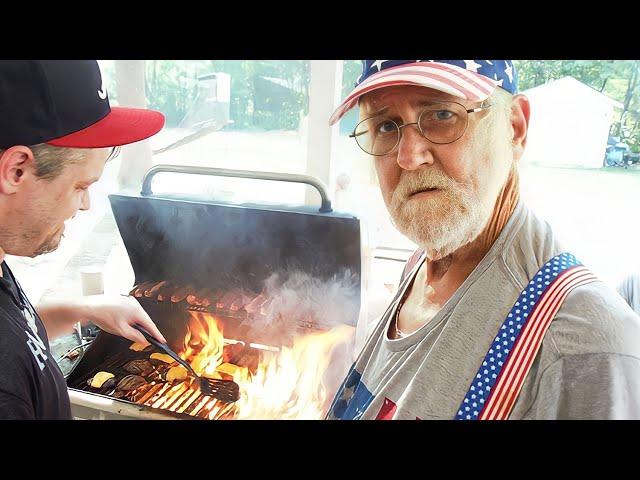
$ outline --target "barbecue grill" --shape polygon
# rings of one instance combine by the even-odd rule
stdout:
[[[147,171],[140,194],[114,194],[109,197],[114,216],[133,268],[136,280],[130,291],[154,321],[174,350],[196,360],[203,355],[203,344],[224,331],[224,340],[215,353],[219,366],[209,372],[217,378],[238,379],[237,375],[255,375],[260,362],[295,344],[296,339],[313,334],[327,333],[338,324],[355,327],[360,307],[361,283],[361,247],[360,220],[353,215],[333,211],[326,189],[320,180],[304,175],[168,165],[159,165]],[[170,365],[156,360],[139,388],[122,392],[112,386],[131,373],[126,367],[132,360],[147,361],[154,350],[136,351],[128,340],[101,331],[67,378],[74,416],[81,418],[104,418],[229,419],[238,417],[238,406],[203,396],[192,381],[172,382],[164,381]],[[159,173],[204,175],[309,184],[317,189],[321,199],[321,207],[222,202],[193,195],[153,194],[152,178]],[[327,287],[340,297],[338,316],[335,305],[322,305],[331,298],[322,298],[306,303],[298,300],[309,291]],[[98,371],[111,372],[115,377],[109,389],[94,388],[88,384]],[[295,300],[285,310],[283,304],[291,298]]]

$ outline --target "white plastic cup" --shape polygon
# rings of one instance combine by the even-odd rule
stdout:
[[[104,281],[102,268],[98,266],[88,266],[80,269],[82,296],[104,294]]]
[[[87,266],[80,269],[82,296],[96,295],[104,294],[103,268],[99,266]],[[90,324],[84,327],[79,323],[77,327],[80,337],[82,343],[84,337],[90,336]]]

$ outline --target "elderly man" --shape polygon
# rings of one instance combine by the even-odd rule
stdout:
[[[161,113],[147,110],[111,107],[96,61],[0,61],[0,397],[0,419],[71,419],[71,413],[65,380],[50,350],[48,339],[72,331],[73,324],[92,322],[107,332],[141,342],[148,343],[132,325],[140,324],[161,341],[165,340],[135,299],[120,296],[110,299],[102,296],[88,297],[33,307],[4,260],[6,254],[33,257],[57,249],[65,228],[65,222],[81,210],[89,210],[89,187],[100,178],[106,163],[116,147],[151,137],[162,128],[165,119]]]
[[[548,225],[529,211],[519,198],[517,166],[526,144],[530,106],[526,97],[517,93],[517,77],[511,60],[366,60],[356,87],[332,116],[331,123],[337,122],[349,109],[359,104],[361,118],[352,135],[359,147],[372,156],[384,200],[396,227],[420,247],[406,265],[397,294],[368,339],[332,403],[327,419],[582,419],[640,418],[640,325],[637,317],[614,291],[603,284],[562,247]]]

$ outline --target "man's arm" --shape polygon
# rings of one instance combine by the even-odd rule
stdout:
[[[538,386],[536,399],[523,418],[527,419],[640,419],[640,359],[628,355],[609,353],[589,353],[562,357],[547,367],[542,375]]]
[[[159,341],[166,343],[164,338],[148,315],[134,298],[120,295],[116,296],[96,295],[61,301],[53,301],[38,305],[36,309],[45,326],[49,338],[55,338],[62,335],[71,333],[75,324],[79,322],[85,325],[90,321],[103,330],[115,335],[121,336],[135,342],[148,343],[142,334],[132,327],[136,324],[140,325]]]

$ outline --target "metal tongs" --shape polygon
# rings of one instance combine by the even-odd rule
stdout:
[[[165,344],[158,341],[147,331],[139,325],[132,326],[141,332],[150,343],[170,356],[180,364],[186,368],[199,383],[202,394],[213,397],[225,402],[236,402],[239,398],[239,385],[232,380],[216,379],[212,379],[199,376],[188,363]]]

